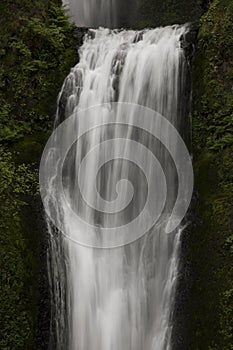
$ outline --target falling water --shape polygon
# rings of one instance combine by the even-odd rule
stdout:
[[[78,0],[63,0],[63,4],[67,9],[69,14],[78,27],[98,28],[100,26],[111,28],[118,28],[125,25],[129,26],[131,22],[137,11],[138,2],[139,0]]]
[[[51,348],[65,350],[167,350],[171,349],[172,311],[178,267],[179,240],[182,229],[178,228],[170,234],[165,233],[167,213],[172,211],[177,193],[177,175],[173,161],[165,146],[142,129],[138,130],[133,126],[107,126],[89,131],[71,147],[64,164],[64,177],[63,182],[66,195],[74,211],[86,221],[96,225],[98,229],[91,234],[88,247],[78,244],[74,238],[77,232],[82,230],[65,210],[61,198],[57,198],[57,206],[53,207],[63,228],[63,235],[48,221],[51,238],[50,277],[53,295],[52,304]],[[181,38],[187,30],[187,26],[173,26],[139,32],[133,31],[101,29],[90,31],[79,51],[80,61],[71,71],[64,83],[58,99],[56,126],[73,114],[89,108],[89,113],[96,113],[89,107],[99,105],[98,109],[106,120],[114,107],[114,102],[126,102],[148,107],[165,116],[179,130],[181,123],[181,106],[182,84],[185,66],[185,57],[181,45]],[[108,207],[105,202],[100,212],[85,204],[77,188],[78,167],[91,147],[121,136],[141,143],[155,154],[159,160],[166,175],[168,194],[161,220],[141,238],[127,245],[112,249],[100,249],[89,247],[105,239],[101,236],[101,229],[124,225],[139,215],[152,188],[147,188],[147,180],[140,169],[131,162],[120,159],[105,163],[96,176],[95,170],[96,164],[103,154],[99,151],[86,162],[84,167],[83,192],[93,204],[99,201],[92,187],[95,183],[102,197],[109,202],[116,198],[116,183],[122,179],[128,179],[133,185],[135,194],[125,211],[117,214],[108,214]],[[154,200],[154,207],[148,211],[158,210],[159,190],[164,185],[161,179],[150,169],[149,152],[142,154],[138,153],[137,158],[143,157],[149,175],[158,191],[158,202]],[[76,129],[68,130],[61,141],[67,142]],[[142,109],[141,121],[146,120],[147,109]],[[77,124],[77,130],[86,124],[85,118]],[[125,154],[132,152],[125,143],[123,147]],[[122,112],[121,107],[117,107],[116,120]],[[112,145],[111,152],[117,154],[117,146]],[[51,184],[50,195],[57,197]],[[124,201],[127,196],[127,189],[122,197]],[[166,131],[158,129],[159,134]],[[166,138],[169,145],[169,133]]]
[[[104,26],[109,28],[113,27],[117,27],[117,9],[118,9],[116,0],[98,0],[100,1],[92,0],[63,0],[63,4],[68,8],[70,14],[79,27],[90,27],[94,28],[100,26]]]

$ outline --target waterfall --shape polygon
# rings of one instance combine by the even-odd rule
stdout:
[[[182,227],[178,226],[170,234],[166,233],[168,218],[175,204],[178,188],[178,175],[171,153],[179,153],[178,145],[167,130],[162,130],[162,123],[147,123],[147,118],[152,110],[157,112],[179,130],[182,124],[182,105],[183,83],[186,61],[180,42],[188,26],[172,26],[141,31],[98,29],[89,31],[79,52],[80,60],[65,80],[58,99],[56,127],[73,115],[81,113],[84,117],[66,126],[66,132],[59,135],[59,145],[67,145],[81,129],[85,130],[88,120],[95,121],[100,114],[104,126],[91,128],[72,144],[63,165],[63,183],[65,196],[74,215],[67,208],[64,198],[53,186],[58,164],[46,162],[53,172],[49,186],[47,203],[55,199],[48,209],[50,217],[55,213],[60,230],[54,228],[54,224],[48,217],[48,225],[51,239],[50,244],[49,268],[52,293],[52,305],[51,348],[65,350],[171,350],[172,313],[178,268],[179,245]],[[145,234],[136,237],[136,230],[144,225],[141,218],[134,230],[127,231],[128,224],[138,217],[154,187],[156,191],[156,198],[148,208],[146,222],[152,215],[162,211],[161,218]],[[141,123],[140,129],[134,125],[106,124],[113,113],[115,122],[125,114],[124,103],[132,121],[134,117]],[[151,152],[158,159],[166,176],[167,196],[165,203],[161,205],[164,183],[159,168],[153,169],[151,162]],[[128,203],[115,214],[112,210],[112,202],[119,198]],[[114,227],[126,227],[125,235],[129,235],[129,241],[115,233]],[[75,216],[81,217],[81,221],[91,223],[96,229],[85,230]],[[79,167],[84,162],[81,182],[82,196],[78,188]],[[98,168],[104,157],[116,157]],[[144,169],[134,164],[130,157],[143,163]],[[112,241],[120,243],[110,249],[105,248]],[[130,181],[131,187],[118,182],[123,179]],[[163,142],[152,136],[154,131],[163,138]],[[138,142],[150,151],[145,152],[137,146]],[[86,159],[90,148],[96,151]],[[126,158],[117,156],[122,150]],[[99,198],[95,191],[95,187],[100,192]],[[130,197],[132,186],[135,193]],[[131,143],[123,142],[126,137]],[[118,139],[118,143],[113,143],[113,139]],[[92,209],[91,205],[102,209]],[[87,245],[81,239],[87,239]]]
[[[128,0],[127,2],[123,0],[63,0],[63,4],[67,9],[69,14],[78,27],[98,28],[100,26],[111,28],[118,28],[122,26],[129,25],[137,10],[138,0]]]
[[[116,0],[98,0],[100,1],[92,0],[63,0],[63,4],[68,8],[70,14],[79,27],[93,27],[104,26],[109,28],[117,26],[117,4]]]

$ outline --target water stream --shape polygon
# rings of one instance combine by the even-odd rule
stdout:
[[[74,238],[77,231],[82,231],[82,227],[73,220],[60,197],[56,202],[57,206],[53,207],[63,228],[63,234],[59,233],[48,218],[48,225],[51,239],[50,246],[49,266],[52,295],[52,304],[51,349],[66,350],[171,350],[172,313],[178,269],[181,226],[169,234],[165,233],[167,213],[171,212],[178,190],[176,168],[170,154],[164,145],[144,130],[138,129],[133,125],[126,127],[120,124],[94,128],[89,131],[72,146],[64,164],[63,181],[66,196],[74,212],[85,221],[90,222],[99,229],[88,232],[90,245],[86,247],[77,243]],[[96,105],[106,121],[118,102],[125,102],[148,107],[160,113],[180,131],[182,124],[182,105],[183,83],[186,61],[180,40],[187,29],[185,25],[140,31],[99,29],[89,31],[79,52],[80,61],[71,71],[64,83],[59,96],[55,126],[57,126],[73,114]],[[161,165],[166,176],[168,194],[163,210],[163,218],[142,237],[131,243],[114,249],[99,249],[95,247],[100,239],[102,243],[101,228],[110,229],[116,226],[125,225],[137,217],[144,206],[147,196],[152,190],[148,184],[152,184],[157,191],[158,199],[154,201],[153,208],[148,208],[148,216],[153,215],[152,211],[160,210],[160,191],[164,184],[159,174],[151,170],[150,153],[138,151],[136,155],[138,159],[142,159],[148,178],[143,175],[143,171],[132,162],[119,158],[105,163],[96,175],[95,169],[104,152],[104,148],[97,148],[94,155],[90,156],[85,163],[83,169],[82,190],[88,202],[101,205],[101,210],[97,210],[87,204],[77,189],[80,164],[91,149],[97,145],[118,137],[127,138],[143,145],[154,153]],[[131,188],[123,187],[116,193],[116,186],[121,178],[130,181],[134,189],[134,195],[126,208],[115,213],[111,212],[111,202],[120,196],[121,201],[126,202]],[[130,145],[119,142],[111,145],[111,154],[117,154],[120,147],[130,157],[134,151]],[[75,131],[71,124],[63,138],[65,143]],[[146,120],[147,109],[141,109],[141,121]],[[77,129],[82,128],[87,122],[84,117],[77,125]],[[169,133],[165,133],[166,143],[173,142]],[[117,106],[116,121],[122,112],[121,107]],[[77,2],[85,13],[86,2]],[[100,6],[108,13],[109,9],[102,1]],[[100,199],[93,189],[94,183],[100,194]],[[57,195],[51,185],[50,194]],[[90,110],[92,114],[96,113],[95,108]],[[158,134],[167,131],[157,130]]]

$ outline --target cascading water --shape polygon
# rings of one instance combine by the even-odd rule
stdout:
[[[77,25],[79,27],[97,28],[101,26],[109,28],[118,28],[130,24],[137,11],[138,2],[139,0],[78,0],[63,0],[63,4],[67,9],[72,19]]]
[[[66,196],[74,212],[88,222],[95,224],[97,229],[89,234],[89,248],[75,243],[76,233],[82,230],[67,212],[63,200],[50,183],[49,195],[56,199],[50,210],[55,211],[64,235],[59,234],[48,218],[48,225],[51,238],[50,277],[53,295],[51,349],[86,350],[167,350],[171,349],[172,311],[178,266],[178,251],[181,228],[176,229],[170,234],[166,234],[167,216],[172,210],[178,190],[177,184],[178,180],[174,163],[167,149],[144,130],[138,129],[133,125],[126,127],[119,125],[106,125],[89,131],[73,145],[67,155],[63,171],[63,182]],[[86,113],[95,117],[96,110],[89,107],[96,105],[106,121],[116,102],[127,102],[151,108],[164,116],[179,130],[181,123],[181,101],[183,76],[185,68],[185,56],[181,46],[181,38],[187,30],[187,26],[173,26],[139,32],[133,31],[101,29],[90,31],[79,51],[80,61],[71,71],[64,83],[59,97],[56,121],[56,127],[73,114],[89,108]],[[99,160],[107,150],[97,148],[95,155],[88,158],[84,165],[84,178],[82,184],[82,190],[88,201],[97,205],[103,198],[107,201],[114,201],[118,194],[124,202],[127,198],[128,190],[115,192],[118,181],[124,179],[130,180],[135,192],[131,202],[124,211],[119,211],[117,215],[110,213],[111,202],[104,202],[100,211],[94,209],[87,205],[77,189],[80,165],[90,149],[102,143],[121,136],[139,142],[153,152],[159,160],[166,177],[168,193],[161,220],[145,235],[132,243],[113,249],[97,249],[98,242],[105,243],[101,233],[102,228],[110,228],[126,224],[139,215],[151,190],[140,168],[128,160],[133,150],[121,141],[111,146],[110,153],[117,155],[120,147],[128,157],[106,162],[96,174],[96,167]],[[135,157],[143,158],[145,170],[154,187],[159,189],[163,187],[163,182],[158,173],[151,168],[149,152],[141,154],[139,151]],[[69,128],[61,141],[65,143],[86,124],[88,120],[84,118],[73,127]],[[166,142],[175,148],[171,135],[160,129],[158,124],[157,134],[165,133]],[[146,122],[148,108],[140,109],[142,123]],[[148,216],[152,215],[151,210],[160,211],[156,200],[152,208],[148,208]],[[116,121],[124,111],[117,105]],[[101,198],[97,198],[93,184],[100,192]]]
[[[73,19],[79,27],[93,27],[104,26],[109,28],[113,27],[117,27],[117,9],[118,9],[116,0],[98,0],[100,1],[92,0],[85,1],[81,0],[63,0],[63,4],[68,8],[71,15]]]

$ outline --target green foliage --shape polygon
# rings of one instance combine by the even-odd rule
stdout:
[[[1,211],[0,226],[1,272],[0,311],[1,333],[0,348],[6,350],[11,349],[16,350],[20,349],[27,350],[35,349],[35,331],[38,314],[37,306],[38,298],[39,243],[42,236],[37,231],[35,222],[36,218],[30,205],[32,201],[38,203],[38,177],[35,169],[38,165],[41,153],[51,126],[56,106],[56,98],[65,77],[77,59],[75,29],[64,14],[59,0],[37,0],[33,1],[25,0],[0,0],[0,38],[0,141],[4,147],[0,145],[0,201]]]
[[[233,90],[233,0],[213,0],[210,5],[208,10],[201,19],[195,63],[194,76],[194,98],[193,131],[195,165],[196,179],[196,187],[199,193],[199,198],[196,210],[196,215],[200,222],[194,231],[194,235],[191,250],[191,258],[194,269],[195,281],[192,288],[191,306],[192,312],[189,331],[190,349],[211,350],[228,350],[233,349],[232,336],[233,332],[232,307],[232,291],[233,287],[232,278],[232,263],[233,241],[232,235],[233,219],[233,162]]]
[[[198,49],[196,61],[195,83],[199,93],[196,100],[196,111],[194,117],[195,128],[200,127],[200,132],[195,135],[195,141],[200,150],[204,146],[215,151],[221,150],[233,144],[233,96],[232,92],[233,86],[233,62],[232,58],[233,50],[233,1],[229,0],[216,0],[211,4],[208,12],[202,17],[198,40]]]
[[[1,20],[2,34],[1,32],[0,61],[1,68],[0,79],[1,83],[0,88],[0,117],[1,123],[0,140],[5,141],[14,140],[21,137],[26,134],[47,129],[51,126],[51,119],[55,109],[55,101],[64,77],[75,62],[77,58],[75,50],[76,42],[74,34],[74,26],[68,21],[61,8],[55,1],[51,1],[48,9],[43,2],[38,0],[29,5],[27,1],[23,1],[21,5],[13,3],[5,0],[1,5],[3,14],[6,17]],[[8,22],[10,8],[14,14],[18,7],[18,13],[13,20],[14,26]]]
[[[32,192],[33,184],[36,180],[34,171],[31,166],[23,164],[17,165],[14,163],[12,154],[4,148],[0,146],[0,195],[1,199],[0,204],[1,217],[0,224],[0,243],[1,255],[0,259],[1,271],[0,311],[1,327],[1,332],[0,349],[30,349],[30,344],[32,344],[32,334],[34,319],[33,321],[32,310],[35,309],[35,305],[30,305],[33,291],[32,288],[34,258],[31,251],[28,248],[27,242],[24,236],[22,226],[21,208],[26,205],[22,198],[26,195]]]

